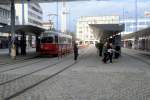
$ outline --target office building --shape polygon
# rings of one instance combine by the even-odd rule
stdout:
[[[15,6],[16,12],[16,16],[20,17],[19,18],[19,21],[22,26],[22,24],[27,25],[31,25],[35,26],[42,27],[42,21],[43,17],[42,19],[43,13],[42,9],[38,3],[32,3],[28,2],[28,3],[23,4],[25,5],[21,4],[16,4]],[[22,9],[23,7],[24,5],[24,9]]]
[[[93,44],[97,41],[98,41],[94,36],[93,31],[89,25],[90,24],[118,24],[119,22],[119,16],[96,16],[98,17],[90,16],[91,17],[83,16],[85,17],[80,17],[77,23],[76,28],[76,35],[77,39],[81,41],[85,44]]]
[[[136,31],[136,27],[137,27],[137,31],[145,28],[150,27],[150,17],[140,17],[139,19],[138,17],[137,26],[136,23],[135,18],[128,18],[122,19],[121,18],[120,23],[124,23],[125,25],[125,31],[121,33],[123,34],[121,35],[123,35],[135,32]]]

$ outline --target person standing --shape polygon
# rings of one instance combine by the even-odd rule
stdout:
[[[99,56],[102,56],[103,49],[103,45],[104,45],[102,42],[102,40],[99,44]]]
[[[103,50],[104,54],[104,58],[102,60],[105,64],[107,62],[108,54],[108,45],[107,41],[104,45]]]
[[[112,63],[113,50],[112,45],[113,44],[109,44],[108,47],[108,52],[110,63]]]
[[[76,62],[78,55],[78,48],[77,43],[74,43],[74,59]]]

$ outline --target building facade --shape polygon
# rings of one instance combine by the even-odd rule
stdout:
[[[145,28],[150,27],[150,17],[140,17],[142,18],[138,18],[137,25],[136,24],[135,18],[129,18],[121,19],[120,22],[125,24],[125,31],[121,33],[123,34],[121,35],[123,35],[135,32],[141,30]]]
[[[43,13],[42,9],[38,3],[32,3],[28,2],[28,3],[23,4],[25,5],[21,4],[16,4],[15,6],[16,12],[16,16],[20,17],[19,18],[19,22],[22,26],[22,24],[27,25],[32,25],[40,27],[42,27]],[[24,10],[22,9],[23,7],[24,5]]]
[[[121,23],[125,23],[125,31],[121,33],[123,34],[121,35],[125,35],[122,37],[122,41],[123,47],[127,48],[138,49],[148,51],[150,51],[150,32],[149,34],[150,27],[149,29],[150,25],[150,17],[145,17],[141,18],[138,18],[138,21],[136,26],[135,21],[135,19],[134,18],[130,18],[122,20],[121,19]],[[137,31],[136,32],[136,28],[137,26]]]
[[[100,16],[96,17],[92,16],[88,17],[84,16],[86,17],[80,17],[77,23],[76,28],[76,35],[77,39],[81,41],[85,44],[93,44],[98,41],[94,36],[94,35],[93,31],[89,25],[90,24],[118,24],[119,22],[119,16]]]
[[[10,21],[10,13],[11,15],[10,10],[10,5],[0,5],[0,27],[3,27],[4,25],[8,25]],[[2,33],[0,31],[0,49],[3,48],[7,48],[8,46],[8,42],[7,38],[8,34]]]

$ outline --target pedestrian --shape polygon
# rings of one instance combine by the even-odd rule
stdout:
[[[118,59],[120,55],[120,46],[116,46],[115,49],[115,59]]]
[[[106,63],[108,58],[108,50],[107,47],[108,45],[107,41],[104,45],[103,50],[104,54],[104,58],[101,60],[105,63]]]
[[[102,56],[103,49],[103,45],[104,45],[102,42],[102,40],[99,45],[99,56]]]
[[[78,55],[78,48],[77,43],[74,43],[74,49],[73,47],[74,51],[74,59],[76,62]]]
[[[113,44],[109,44],[108,47],[108,52],[110,63],[112,63],[113,50],[112,45]]]

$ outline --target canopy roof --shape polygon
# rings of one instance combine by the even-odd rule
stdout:
[[[45,29],[38,27],[30,25],[15,25],[15,33],[20,33],[24,32],[22,33],[35,34],[40,35],[41,33],[45,31]],[[6,26],[4,27],[0,27],[0,32],[7,33],[11,33],[11,27],[10,26]]]
[[[113,35],[115,35],[123,31],[124,29],[124,24],[90,24],[90,26],[93,30],[94,36],[98,39],[103,39],[101,38],[105,39],[108,38]]]
[[[137,37],[149,36],[150,34],[150,27],[143,29],[133,33],[128,34],[122,37],[122,39],[129,39]]]

